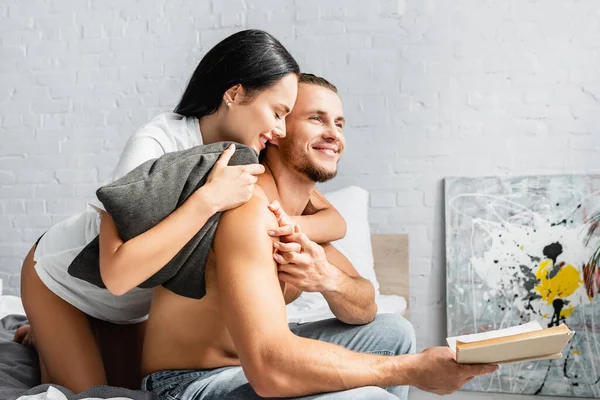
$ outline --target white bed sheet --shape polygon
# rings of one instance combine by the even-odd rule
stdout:
[[[335,318],[323,296],[319,293],[304,293],[295,301],[287,306],[288,323],[303,323],[312,322],[325,319]],[[400,315],[404,315],[407,307],[406,299],[402,296],[392,295],[378,295],[375,300],[378,307],[378,314],[391,313]]]
[[[21,315],[25,315],[25,311],[24,311],[21,299],[20,297],[8,295],[3,295],[5,296],[0,296],[0,319],[1,319],[8,315],[15,314]]]

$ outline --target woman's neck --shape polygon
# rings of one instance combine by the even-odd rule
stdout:
[[[222,125],[219,123],[220,117],[218,110],[215,113],[203,116],[199,120],[199,133],[202,138],[202,143],[206,144],[210,144],[218,142],[223,141],[223,134],[219,128]]]

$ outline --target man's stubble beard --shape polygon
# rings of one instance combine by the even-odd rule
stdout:
[[[303,152],[300,154],[297,152],[292,151],[287,161],[288,166],[299,173],[307,177],[311,181],[317,183],[322,183],[333,179],[337,174],[337,168],[333,172],[325,170],[314,163],[313,164],[307,154]]]

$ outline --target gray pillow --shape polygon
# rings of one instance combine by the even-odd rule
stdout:
[[[193,192],[204,184],[214,164],[224,150],[228,148],[231,142],[222,142],[209,145],[199,146],[183,151],[168,153],[157,159],[149,160],[114,182],[98,189],[97,196],[113,219],[122,240],[127,241],[154,227],[188,199]],[[205,267],[221,213],[217,213],[211,217],[198,233],[187,243],[179,253],[160,270],[146,281],[138,286],[142,288],[150,288],[162,285],[173,292],[183,296],[199,299],[205,295]],[[69,274],[105,289],[99,270],[99,240],[97,236],[81,251],[68,268]],[[236,150],[228,165],[237,165],[258,163],[258,156],[255,149],[236,143]]]

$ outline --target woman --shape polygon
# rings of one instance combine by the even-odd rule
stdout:
[[[21,286],[22,299],[40,357],[44,380],[64,386],[75,392],[83,391],[94,385],[106,384],[139,388],[140,355],[144,329],[152,291],[136,287],[164,266],[200,229],[213,213],[236,207],[249,199],[257,176],[264,171],[262,165],[226,166],[233,152],[232,148],[223,153],[204,185],[173,213],[153,228],[126,242],[120,239],[111,217],[106,213],[85,212],[54,226],[38,240],[25,259],[22,271]],[[118,178],[144,162],[169,152],[221,141],[239,142],[260,151],[270,139],[285,136],[285,117],[293,107],[297,91],[298,64],[276,39],[263,31],[249,30],[237,33],[225,39],[208,52],[197,67],[174,113],[161,114],[134,134],[126,145],[113,177]],[[68,275],[67,268],[84,246],[99,233],[100,239],[100,271],[108,291]],[[315,233],[313,241],[333,240],[344,235],[345,225],[340,215],[315,194],[315,199],[324,210],[301,221],[306,231]],[[334,227],[328,232],[316,226]]]

